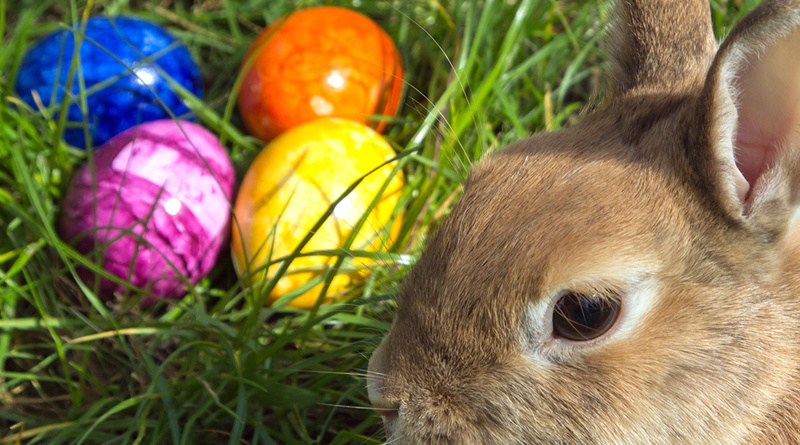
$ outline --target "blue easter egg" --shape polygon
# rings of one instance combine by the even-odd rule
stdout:
[[[140,123],[171,117],[168,110],[177,117],[187,119],[189,111],[170,85],[169,78],[202,99],[202,81],[199,69],[187,48],[161,26],[142,19],[124,16],[112,17],[97,16],[88,19],[79,52],[80,70],[76,66],[72,86],[66,99],[71,103],[68,109],[68,126],[63,137],[69,144],[81,148],[86,146],[83,123],[87,123],[93,146],[99,146],[115,135]],[[15,84],[16,93],[30,105],[36,107],[32,91],[36,92],[45,106],[50,106],[54,99],[59,105],[64,99],[70,67],[76,45],[75,34],[80,27],[59,31],[48,35],[35,44],[24,57]],[[88,112],[85,117],[80,107],[79,75],[84,80]]]

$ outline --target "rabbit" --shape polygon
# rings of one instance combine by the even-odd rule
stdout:
[[[394,324],[371,357],[367,377],[369,399],[383,419],[390,444],[800,444],[800,168],[800,0],[766,0],[743,18],[718,47],[713,35],[708,0],[618,0],[609,37],[612,66],[606,103],[569,129],[532,136],[483,158],[472,167],[459,202],[432,236],[399,290]]]

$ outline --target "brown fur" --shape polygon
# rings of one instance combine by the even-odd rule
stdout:
[[[617,21],[611,34],[610,44],[614,51],[614,90],[616,94],[634,91],[653,91],[662,92],[668,89],[675,91],[696,86],[703,78],[716,48],[706,3],[681,0],[652,0],[645,2],[630,0],[619,0],[617,7]],[[672,26],[677,23],[682,26]]]
[[[800,191],[800,112],[783,135],[757,131],[750,116],[769,111],[743,109],[773,88],[757,65],[781,60],[780,42],[793,49],[800,24],[800,1],[766,1],[733,31],[716,55],[705,1],[620,0],[614,40],[618,46],[612,101],[604,108],[569,130],[534,136],[488,157],[474,167],[459,203],[431,240],[400,291],[396,322],[370,361],[370,396],[387,417],[392,444],[800,444],[800,229],[792,225]],[[568,344],[547,340],[547,321],[536,317],[536,308],[545,307],[560,290],[588,291],[599,284],[622,290],[623,310],[618,329],[593,342]],[[800,95],[788,94],[770,106],[791,108]],[[766,163],[742,161],[741,155],[766,153]],[[792,75],[800,84],[800,68]]]

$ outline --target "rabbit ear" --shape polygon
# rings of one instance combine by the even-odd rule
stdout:
[[[625,93],[648,93],[669,91],[677,93],[690,88],[699,88],[702,84],[717,47],[712,30],[708,0],[617,0],[617,21],[611,29],[610,38],[611,57],[614,61],[613,68],[612,92],[616,97]]]
[[[772,224],[785,224],[791,211],[795,210],[800,189],[800,55],[800,0],[766,1],[739,23],[722,45],[711,67],[701,98],[700,122],[703,126],[700,145],[710,148],[709,152],[698,151],[696,155],[707,159],[694,159],[693,164],[704,170],[699,173],[716,184],[711,187],[719,192],[719,199],[729,212],[766,221],[779,215],[767,214],[769,209],[783,209],[786,217]]]

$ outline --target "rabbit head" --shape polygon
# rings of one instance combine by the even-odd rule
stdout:
[[[800,442],[800,229],[793,224],[800,200],[800,1],[765,1],[740,22],[718,49],[714,40],[707,0],[618,0],[612,36],[613,76],[609,103],[569,130],[532,136],[483,159],[472,169],[459,202],[431,240],[399,291],[395,323],[370,360],[368,390],[393,444],[652,444],[667,443],[784,444]]]

